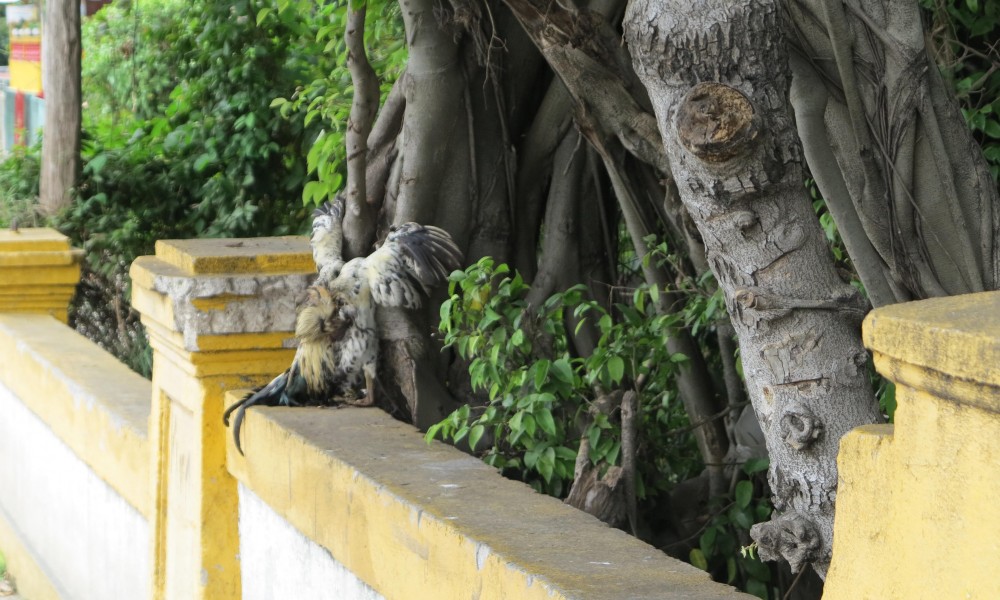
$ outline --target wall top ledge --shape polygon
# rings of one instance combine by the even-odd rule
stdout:
[[[157,241],[155,247],[156,258],[183,270],[188,275],[209,274],[306,272],[314,272],[315,268],[308,239],[302,236],[284,236],[282,237],[164,240]]]
[[[66,251],[70,249],[70,243],[68,238],[53,228],[22,228],[17,231],[6,229],[0,230],[0,252],[33,251]]]
[[[733,600],[752,597],[710,580],[708,574],[552,498],[535,492],[527,485],[506,479],[479,460],[440,442],[426,443],[415,427],[396,421],[379,409],[270,408],[249,410],[243,431],[244,458],[238,454],[228,434],[228,469],[268,505],[386,598],[442,600],[467,597],[582,600],[654,599]],[[227,403],[239,396],[230,391]]]
[[[77,265],[82,261],[83,251],[72,248],[68,238],[53,228],[25,228],[15,231],[8,229],[0,230],[0,268],[9,268],[35,271],[37,267],[72,267],[74,272],[78,271]]]
[[[863,336],[866,347],[883,356],[903,363],[934,370],[949,376],[983,385],[1000,387],[1000,292],[980,293],[924,300],[881,307],[868,314],[863,325]]]

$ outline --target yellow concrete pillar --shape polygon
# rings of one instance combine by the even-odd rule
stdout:
[[[150,431],[153,486],[153,598],[233,600],[241,596],[238,557],[237,486],[225,466],[225,429],[221,420],[225,390],[258,386],[284,370],[291,362],[296,300],[302,296],[315,270],[307,240],[299,237],[281,238],[159,241],[154,256],[138,257],[131,267],[134,307],[141,313],[153,350],[153,392]]]
[[[82,251],[71,248],[68,238],[57,231],[49,228],[27,228],[16,231],[5,229],[0,231],[0,312],[12,313],[35,313],[50,314],[64,323],[68,320],[68,306],[80,277],[80,266]]]
[[[864,322],[864,344],[873,351],[876,368],[896,385],[895,425],[859,427],[842,438],[839,456],[840,482],[838,490],[832,564],[826,583],[824,600],[908,600],[957,598],[1000,599],[1000,580],[994,574],[1000,566],[1000,513],[995,505],[1000,483],[1000,291],[893,305],[873,311]]]

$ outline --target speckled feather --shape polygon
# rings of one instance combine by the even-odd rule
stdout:
[[[342,196],[338,196],[334,201],[325,203],[313,212],[312,234],[310,240],[313,256],[319,275],[316,284],[327,283],[337,277],[344,264],[342,257],[343,234],[341,225],[344,209],[344,200]]]

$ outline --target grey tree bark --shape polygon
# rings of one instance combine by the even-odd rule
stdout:
[[[377,209],[369,200],[367,189],[368,138],[378,109],[380,96],[377,76],[368,60],[364,42],[366,5],[355,6],[355,2],[347,2],[347,24],[345,35],[347,50],[347,63],[354,89],[351,112],[348,119],[346,136],[347,160],[346,213],[344,217],[345,246],[348,256],[364,256],[371,247],[377,213]]]
[[[881,419],[867,379],[867,356],[861,344],[858,325],[866,304],[859,294],[838,276],[802,184],[801,151],[788,99],[790,76],[784,34],[785,14],[777,0],[633,0],[625,15],[625,31],[636,71],[649,92],[670,164],[682,199],[702,235],[710,264],[723,291],[739,341],[749,395],[764,431],[771,460],[769,475],[776,511],[771,522],[755,526],[752,532],[764,559],[786,558],[796,572],[809,563],[823,576],[830,560],[835,492],[837,483],[836,456],[840,436],[856,426]]]
[[[40,203],[42,211],[53,215],[70,204],[72,188],[78,183],[80,173],[81,81],[81,61],[80,4],[73,0],[47,0],[44,4],[44,26],[42,32],[42,64],[43,90],[45,97],[45,125],[42,146],[42,157],[40,179]]]
[[[791,21],[793,83],[791,97],[807,160],[874,306],[907,300],[996,289],[1000,270],[1000,217],[997,210],[997,189],[982,155],[927,51],[918,3],[911,0],[794,0],[787,3]]]

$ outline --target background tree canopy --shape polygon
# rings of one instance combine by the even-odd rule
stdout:
[[[76,302],[74,324],[141,372],[150,368],[142,327],[128,307],[127,266],[162,237],[261,236],[304,232],[312,207],[342,191],[349,199],[345,229],[352,254],[366,253],[391,223],[411,220],[445,226],[464,249],[469,268],[455,274],[440,307],[422,315],[382,313],[387,409],[442,438],[465,446],[507,474],[566,500],[761,597],[816,597],[819,581],[796,578],[739,547],[751,545],[750,528],[771,518],[773,495],[782,514],[790,509],[787,482],[794,479],[772,458],[770,482],[765,440],[749,401],[759,402],[764,387],[745,371],[737,348],[757,333],[743,321],[730,321],[730,312],[801,331],[811,327],[793,319],[838,318],[857,337],[857,318],[867,305],[996,287],[996,177],[1000,173],[999,60],[994,45],[1000,2],[926,1],[737,3],[749,15],[772,14],[778,35],[768,48],[790,58],[795,121],[812,173],[800,173],[797,141],[774,142],[771,111],[757,111],[768,127],[752,148],[774,148],[788,183],[781,192],[799,221],[768,233],[778,247],[798,236],[820,249],[832,291],[822,298],[741,283],[738,271],[759,258],[727,258],[725,246],[706,236],[713,209],[692,205],[692,159],[705,145],[673,142],[667,115],[692,97],[673,98],[643,77],[641,2],[629,9],[632,26],[623,28],[626,2],[598,0],[578,5],[537,0],[346,3],[311,0],[119,1],[85,23],[83,171],[73,202],[54,222],[87,251],[87,273]],[[26,149],[0,165],[0,221],[36,219],[38,149]],[[695,78],[703,47],[684,47],[673,69],[653,66],[654,79],[735,80],[750,104],[761,105],[746,57],[735,67]],[[793,212],[782,208],[772,216],[753,205],[720,217],[746,241]],[[877,419],[873,391],[890,419],[893,391],[870,374],[862,356],[855,366],[856,395]],[[803,401],[832,438],[839,424],[824,419],[822,400]],[[767,161],[747,188],[770,198]],[[823,535],[814,553],[800,558],[821,570],[828,557]],[[701,1],[677,8],[700,18],[718,16]],[[815,343],[807,353],[821,363],[826,353],[844,350]],[[767,46],[756,30],[745,36],[752,55]],[[765,431],[788,437],[778,418],[765,420]],[[926,62],[920,18],[937,68]],[[811,399],[823,385],[793,393]],[[802,267],[783,279],[807,279]]]

